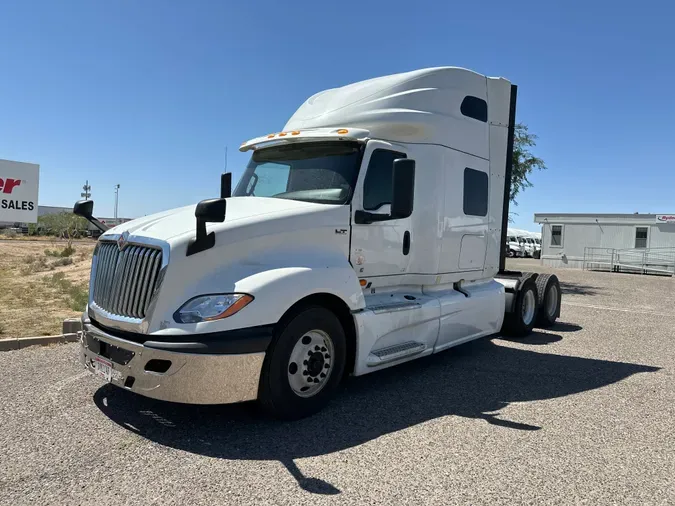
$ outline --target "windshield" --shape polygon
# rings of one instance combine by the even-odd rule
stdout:
[[[233,196],[254,196],[280,198],[327,204],[345,204],[350,201],[356,181],[362,154],[361,145],[355,142],[330,141],[275,146],[255,151],[243,175],[234,192]]]

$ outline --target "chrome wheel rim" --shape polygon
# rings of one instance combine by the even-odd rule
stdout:
[[[312,397],[321,391],[328,382],[333,368],[334,346],[332,340],[328,334],[321,330],[316,329],[307,332],[298,339],[291,353],[287,368],[287,374],[290,387],[296,395],[305,398]]]
[[[546,309],[547,313],[551,318],[556,316],[558,297],[558,289],[556,285],[552,285],[549,290],[548,297],[546,303]]]
[[[529,326],[533,319],[535,311],[535,298],[533,290],[527,290],[524,295],[522,307],[522,320],[525,325]]]

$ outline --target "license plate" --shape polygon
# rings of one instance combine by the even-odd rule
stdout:
[[[99,375],[109,382],[112,380],[113,370],[112,363],[106,360],[99,357],[94,357],[93,362],[93,366],[95,374]]]

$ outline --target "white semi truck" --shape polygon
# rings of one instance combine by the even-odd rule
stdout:
[[[102,233],[93,257],[88,305],[84,314],[81,359],[86,367],[114,385],[150,397],[177,402],[209,404],[256,400],[272,415],[293,420],[322,409],[345,376],[367,374],[500,332],[524,337],[536,326],[552,326],[560,311],[560,286],[555,276],[505,271],[504,262],[517,87],[502,78],[490,78],[465,69],[444,66],[387,76],[317,93],[301,105],[282,130],[244,142],[239,149],[251,153],[250,161],[233,193],[228,173],[221,177],[221,197],[124,223]],[[93,201],[77,202],[73,211],[105,229],[92,215]]]

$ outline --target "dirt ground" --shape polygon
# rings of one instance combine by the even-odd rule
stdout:
[[[94,241],[88,242],[78,241],[73,244],[75,250],[71,255],[63,256],[63,251],[68,244],[64,241],[40,241],[2,240],[0,246],[0,338],[52,335],[60,333],[63,319],[78,316],[85,308],[92,254],[95,245]]]

